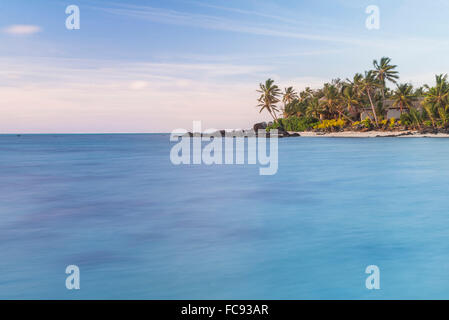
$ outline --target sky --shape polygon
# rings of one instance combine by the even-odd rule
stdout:
[[[410,82],[417,86],[434,82],[434,74],[449,72],[449,42],[447,35],[449,28],[449,2],[445,0],[420,1],[416,0],[306,0],[225,0],[161,0],[103,1],[13,0],[0,3],[0,133],[119,133],[170,132],[178,128],[191,129],[193,121],[201,120],[203,129],[249,128],[256,122],[270,120],[270,115],[258,112],[257,101],[259,83],[271,77],[281,88],[292,86],[299,91],[308,86],[316,88],[334,78],[345,79],[372,67],[372,61],[388,55],[398,67],[402,82]],[[80,30],[66,29],[66,8],[76,4],[80,10]],[[377,5],[380,13],[380,29],[366,29],[366,7]]]

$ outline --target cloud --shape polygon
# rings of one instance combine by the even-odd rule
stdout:
[[[130,89],[135,90],[140,90],[144,89],[148,87],[149,83],[145,81],[133,81],[130,85]]]
[[[111,14],[143,19],[159,23],[204,28],[204,29],[225,31],[265,36],[320,41],[361,45],[373,45],[372,41],[367,41],[349,36],[325,35],[317,34],[305,31],[298,33],[298,26],[291,24],[287,27],[280,28],[275,24],[268,25],[265,23],[262,25],[249,22],[242,23],[238,20],[228,19],[213,15],[193,13],[146,6],[126,5],[118,5],[118,7],[91,7]]]
[[[254,65],[166,63],[136,62],[129,63],[105,60],[46,58],[37,58],[25,61],[19,58],[0,58],[0,92],[4,117],[0,117],[0,133],[9,133],[20,132],[24,133],[41,132],[47,133],[68,132],[76,133],[97,132],[169,132],[176,128],[185,128],[191,130],[192,120],[202,120],[205,128],[249,128],[256,122],[269,120],[269,114],[259,114],[256,107],[257,85],[266,69]]]
[[[3,29],[3,32],[7,34],[14,35],[29,35],[37,33],[42,31],[42,29],[40,26],[32,25],[11,25]]]

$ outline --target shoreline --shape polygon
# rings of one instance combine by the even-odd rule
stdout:
[[[417,131],[410,130],[406,131],[389,132],[381,131],[374,131],[360,132],[354,131],[332,132],[327,133],[321,132],[307,132],[309,131],[301,132],[287,132],[290,134],[298,133],[300,137],[304,137],[329,138],[329,137],[336,138],[382,138],[382,137],[386,138],[390,137],[399,138],[449,138],[449,134],[443,133],[434,134],[432,133],[420,133]]]

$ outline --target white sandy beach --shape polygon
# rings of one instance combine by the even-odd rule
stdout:
[[[449,134],[445,134],[441,133],[437,134],[420,134],[419,132],[415,131],[388,132],[380,131],[356,132],[354,131],[346,131],[342,132],[329,133],[305,132],[298,132],[303,137],[322,137],[326,138],[330,137],[343,138],[366,138],[387,137],[410,138],[449,138]],[[406,134],[410,132],[412,134]],[[293,133],[292,131],[288,133]]]

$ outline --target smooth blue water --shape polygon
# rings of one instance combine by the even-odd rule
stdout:
[[[0,298],[65,298],[229,299],[310,299],[449,298],[449,139],[384,138],[368,139],[293,138],[279,140],[279,170],[275,176],[260,176],[258,166],[173,166],[169,160],[170,144],[168,135],[25,135],[0,137]],[[81,291],[65,289],[65,267],[73,263],[81,268]],[[365,289],[365,268],[373,263],[381,269],[381,290],[372,291]]]

